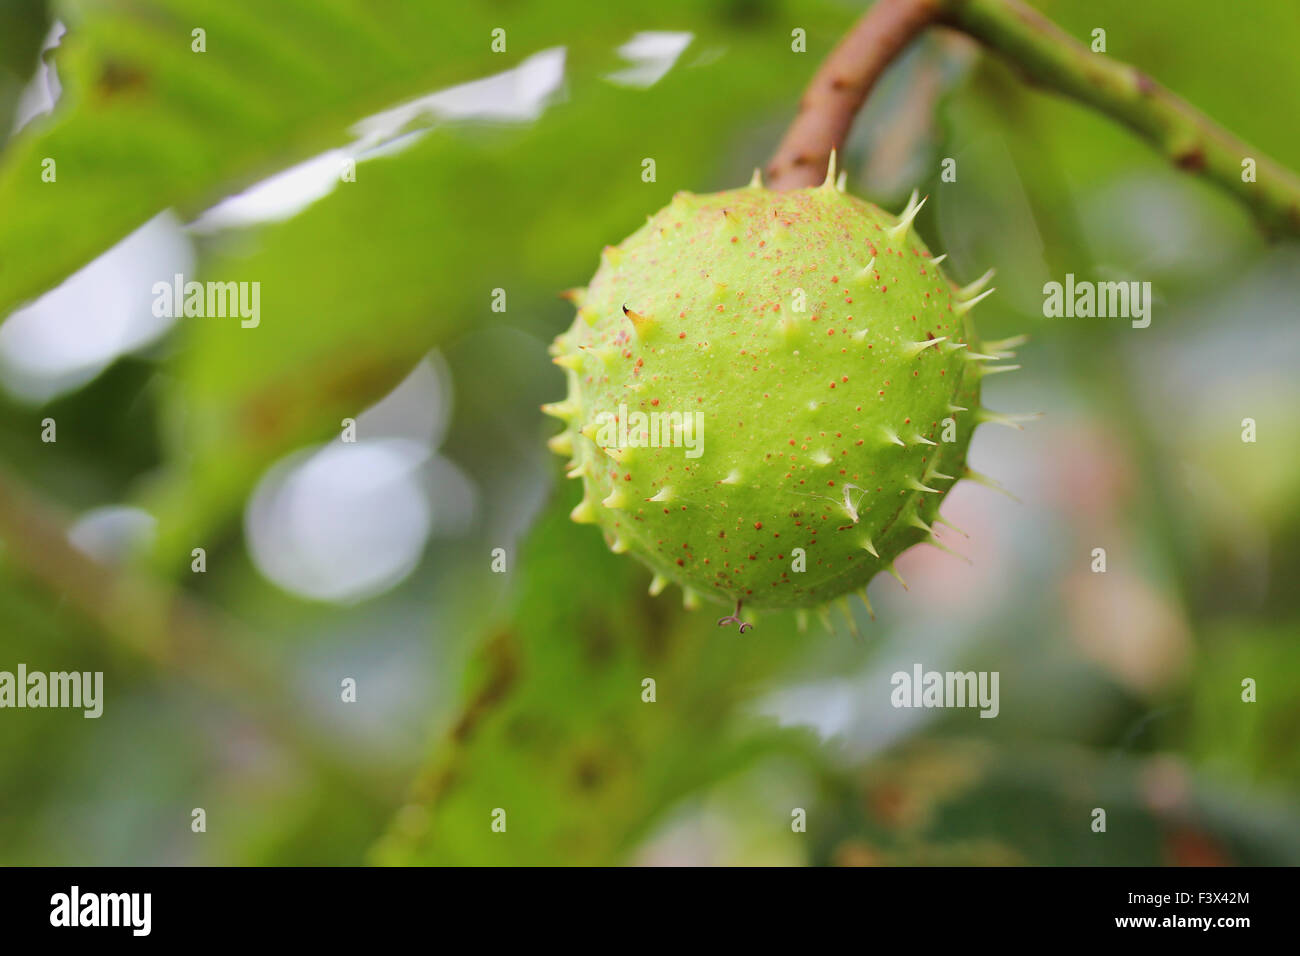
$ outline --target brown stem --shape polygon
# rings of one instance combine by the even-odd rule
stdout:
[[[1300,176],[1234,135],[1134,67],[1084,46],[1021,0],[878,0],[821,66],[811,82],[796,117],[769,166],[769,185],[775,189],[791,189],[820,183],[831,148],[842,147],[857,110],[886,66],[928,25],[938,23],[973,37],[1017,67],[1028,79],[1110,117],[1142,137],[1180,169],[1211,181],[1246,205],[1269,233],[1300,235]],[[1249,159],[1253,162],[1254,178],[1242,178]]]
[[[766,169],[769,188],[787,190],[820,184],[825,176],[831,149],[841,149],[855,116],[881,73],[925,27],[936,21],[940,11],[936,0],[878,0],[838,45],[817,71],[804,94],[798,113]]]

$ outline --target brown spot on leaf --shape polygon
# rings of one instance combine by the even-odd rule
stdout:
[[[95,85],[96,92],[102,97],[107,98],[133,90],[141,90],[148,86],[148,75],[133,65],[113,60],[107,60],[103,65]]]

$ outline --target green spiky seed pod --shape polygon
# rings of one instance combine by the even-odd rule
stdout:
[[[685,588],[688,607],[700,596],[762,608],[814,607],[865,585],[909,546],[932,539],[941,501],[966,468],[966,452],[976,424],[1000,418],[979,408],[980,383],[994,357],[980,348],[969,315],[988,276],[964,289],[954,288],[911,228],[916,196],[898,218],[835,187],[833,169],[823,187],[774,193],[755,180],[746,188],[707,195],[680,194],[619,246],[606,249],[590,286],[569,294],[578,306],[577,319],[552,347],[556,362],[567,370],[568,397],[543,409],[566,423],[550,446],[572,460],[568,473],[585,486],[574,520],[600,525],[612,550],[633,554],[655,571],[652,593],[672,580]]]

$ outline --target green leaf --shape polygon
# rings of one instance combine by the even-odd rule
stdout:
[[[766,616],[742,637],[733,629],[719,630],[709,609],[686,615],[666,595],[653,600],[645,594],[649,573],[633,560],[612,557],[594,528],[572,524],[566,513],[577,500],[572,488],[546,512],[512,571],[515,598],[508,614],[481,645],[461,712],[373,856],[385,864],[616,864],[678,800],[776,753],[805,753],[808,736],[739,713],[739,705],[802,657],[814,637],[797,633],[790,615]],[[505,810],[506,832],[492,830],[492,812]],[[654,702],[644,700],[646,679],[654,680]]]
[[[560,290],[586,282],[604,245],[620,241],[681,188],[706,189],[740,184],[763,153],[730,167],[719,159],[757,118],[792,100],[814,59],[789,53],[788,38],[765,19],[750,28],[733,28],[726,50],[692,46],[679,66],[651,89],[629,89],[579,71],[571,81],[569,98],[531,125],[502,128],[471,126],[438,129],[402,153],[360,164],[356,183],[341,183],[333,193],[291,220],[222,243],[204,258],[202,272],[216,281],[261,281],[261,323],[244,329],[237,320],[183,319],[168,401],[168,458],[178,464],[148,492],[147,505],[159,516],[158,563],[170,568],[237,514],[252,483],[276,457],[301,444],[335,434],[343,417],[353,417],[394,385],[430,349],[484,323],[503,320],[548,338],[570,321],[571,308],[555,298]],[[507,291],[507,313],[491,312],[493,289]],[[656,160],[657,182],[642,181],[643,159]],[[823,24],[827,44],[847,16]],[[773,60],[792,63],[787,71],[771,70]]]
[[[630,5],[539,2],[461,5],[453,23],[443,3],[400,0],[283,0],[272,5],[250,0],[120,0],[105,4],[72,3],[68,33],[54,56],[64,93],[54,115],[34,123],[9,145],[0,168],[0,315],[47,289],[166,207],[194,215],[222,197],[311,155],[350,141],[349,126],[402,100],[508,69],[542,48],[565,46],[571,64],[615,63],[611,50],[637,30],[696,28],[725,43],[736,22],[731,4],[668,0],[645,9]],[[57,182],[42,182],[41,161],[48,156],[57,162]],[[491,51],[492,29],[506,30],[506,53]],[[193,51],[195,29],[205,30],[205,52]]]

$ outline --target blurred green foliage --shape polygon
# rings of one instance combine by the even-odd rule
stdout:
[[[14,126],[19,97],[35,70],[43,42],[50,25],[49,10],[43,0],[16,0],[0,5],[0,147],[4,144]]]
[[[956,563],[925,565],[929,598],[873,587],[879,620],[798,630],[791,615],[768,616],[742,638],[645,591],[648,574],[566,519],[577,493],[541,455],[548,429],[536,407],[564,390],[544,346],[572,315],[555,293],[587,280],[602,246],[620,240],[677,191],[734,187],[767,158],[812,71],[861,10],[840,2],[502,3],[67,1],[52,6],[69,33],[52,53],[64,95],[0,152],[0,316],[45,291],[164,209],[188,219],[262,178],[348,141],[358,119],[440,88],[499,72],[550,46],[566,48],[563,92],[531,122],[412,121],[421,138],[359,164],[356,177],[288,219],[194,236],[203,278],[262,282],[262,325],[181,320],[159,347],[122,359],[88,385],[40,406],[0,397],[0,458],[13,481],[39,491],[67,516],[110,502],[143,506],[159,520],[153,547],[122,574],[149,583],[135,608],[86,613],[75,576],[52,588],[17,539],[0,546],[0,668],[104,670],[110,697],[98,722],[65,711],[0,711],[0,861],[14,863],[1121,863],[1300,863],[1300,608],[1290,584],[1300,566],[1296,417],[1295,250],[1266,248],[1244,213],[1211,188],[1177,173],[1111,122],[1022,86],[1012,70],[937,32],[893,68],[849,142],[850,189],[895,202],[885,155],[898,156],[931,196],[918,227],[964,281],[996,265],[1001,292],[980,309],[985,337],[1033,333],[1018,382],[995,382],[994,405],[1048,411],[1025,435],[976,436],[974,466],[1016,483],[1025,505],[970,498],[996,572],[965,591]],[[352,607],[307,601],[276,589],[247,556],[241,518],[255,486],[282,456],[335,436],[340,422],[384,397],[432,348],[444,355],[454,389],[453,416],[442,450],[479,488],[479,520],[457,538],[436,540],[413,575],[389,593]],[[1216,1],[1036,3],[1075,37],[1105,26],[1111,55],[1133,63],[1293,168],[1300,164],[1300,127],[1284,91],[1300,85],[1300,12],[1288,2],[1257,4],[1250,19]],[[915,662],[1002,671],[1003,715],[991,722],[964,711],[924,721],[888,708],[888,672]],[[1160,313],[1151,330],[1042,320],[1041,283],[1067,273],[1155,279]],[[693,42],[663,79],[644,89],[609,83],[621,44],[643,30],[689,30]],[[0,32],[0,134],[47,26],[43,7],[4,7],[16,27]],[[195,632],[178,633],[168,610],[176,599],[201,609]],[[1087,555],[1100,542],[1112,552],[1112,573],[1090,577]],[[339,704],[339,678],[360,673],[358,703]],[[1239,421],[1259,419],[1260,444],[1241,445]],[[208,550],[208,573],[188,573],[196,542]],[[488,570],[493,547],[510,552],[508,574]],[[958,183],[939,181],[942,157],[957,158]],[[59,421],[58,444],[39,442],[44,417]],[[40,181],[44,156],[58,158],[58,184]],[[791,833],[791,808],[807,809],[808,834]],[[1258,680],[1258,703],[1241,703],[1241,678]],[[189,831],[195,806],[208,809],[208,833]],[[807,55],[789,52],[792,29],[807,30]],[[507,28],[507,54],[489,50],[493,27]],[[1109,809],[1105,836],[1088,828],[1097,806]],[[149,640],[124,640],[121,624],[153,629]],[[192,28],[207,30],[207,53],[191,53]],[[508,290],[508,312],[489,310],[496,287]],[[507,810],[507,834],[490,830],[493,809]],[[656,159],[657,182],[641,181],[642,158]]]

